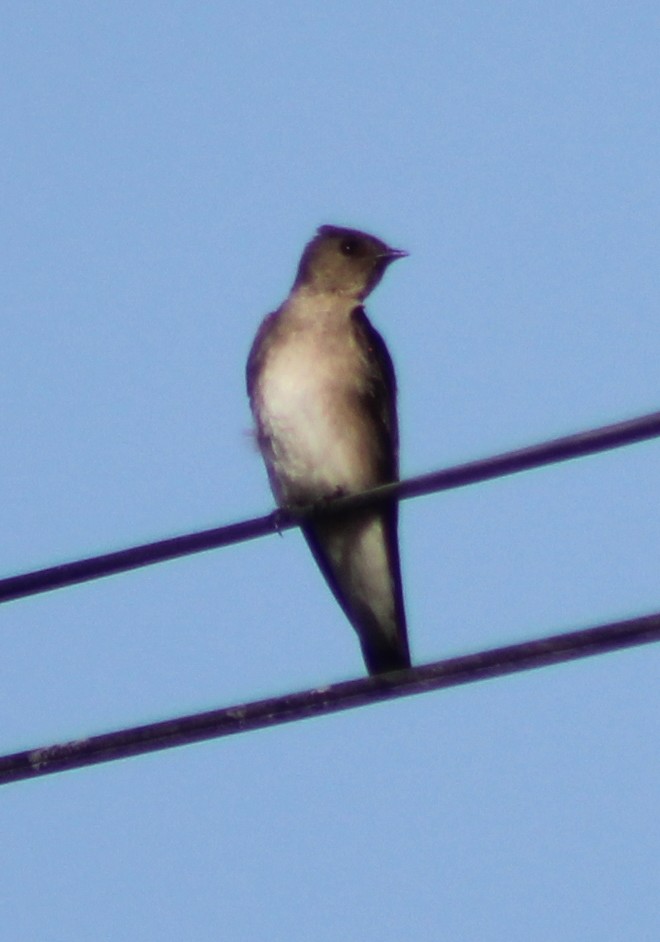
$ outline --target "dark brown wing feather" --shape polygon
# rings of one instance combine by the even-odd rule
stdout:
[[[396,379],[392,360],[384,340],[368,319],[363,308],[359,307],[353,311],[352,318],[357,340],[363,350],[368,370],[368,382],[363,404],[370,413],[379,437],[381,446],[380,452],[381,456],[380,479],[378,483],[385,483],[398,479],[398,456],[399,444],[396,405]]]

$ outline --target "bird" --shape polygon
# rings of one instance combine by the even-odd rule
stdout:
[[[363,231],[332,225],[322,225],[304,248],[291,291],[282,305],[261,322],[247,360],[247,390],[256,428],[256,438],[278,506],[289,510],[318,504],[399,480],[399,450],[395,371],[387,346],[366,315],[363,304],[392,262],[409,254]],[[359,510],[302,519],[301,529],[315,559],[330,588],[358,636],[368,673],[374,675],[411,667],[403,596],[398,539],[398,504],[395,500]]]

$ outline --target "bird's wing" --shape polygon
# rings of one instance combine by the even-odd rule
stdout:
[[[359,513],[354,517],[357,530],[370,520],[369,527],[379,528],[384,540],[390,584],[384,583],[386,594],[391,593],[393,621],[381,624],[375,614],[364,608],[356,612],[345,589],[341,572],[334,557],[343,558],[347,552],[343,544],[351,541],[351,525],[338,520],[309,522],[302,527],[313,554],[333,593],[358,633],[370,674],[410,666],[398,544],[398,501],[393,501]],[[385,343],[360,306],[352,313],[356,341],[364,354],[367,376],[361,403],[371,419],[378,450],[375,485],[398,479],[398,430],[396,410],[396,386],[393,364]],[[337,552],[327,554],[334,543]],[[361,566],[359,560],[350,565]]]
[[[396,405],[396,380],[392,360],[384,340],[368,319],[363,308],[359,307],[352,312],[352,319],[356,340],[364,355],[364,359],[367,366],[367,378],[362,403],[372,419],[375,432],[379,444],[378,483],[385,483],[398,479],[398,457],[399,447]]]

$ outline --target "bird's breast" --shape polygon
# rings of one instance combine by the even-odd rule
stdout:
[[[307,331],[302,330],[273,345],[268,353],[257,384],[257,407],[260,438],[272,485],[278,500],[284,503],[306,502],[366,488],[373,483],[373,465],[374,432],[363,404],[365,369],[362,352],[347,332]]]

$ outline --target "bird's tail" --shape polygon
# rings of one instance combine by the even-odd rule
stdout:
[[[365,663],[371,675],[410,667],[410,662],[402,588],[396,528],[396,506],[364,511],[345,516],[315,520],[304,526],[303,531],[318,565],[335,597],[359,636]]]

